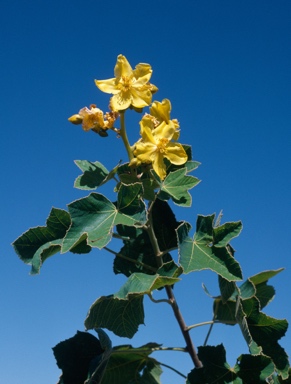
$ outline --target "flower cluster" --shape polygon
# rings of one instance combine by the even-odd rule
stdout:
[[[143,163],[151,163],[155,172],[163,180],[166,176],[166,165],[164,161],[164,158],[168,159],[172,164],[181,165],[187,161],[188,157],[182,145],[171,140],[177,140],[179,136],[179,122],[175,119],[171,120],[170,117],[171,105],[169,100],[165,99],[161,102],[154,102],[150,110],[150,114],[145,114],[140,123],[140,130],[141,138],[135,145],[134,154],[135,158],[130,161],[130,166],[137,166]]]
[[[161,102],[156,101],[152,102],[152,95],[158,90],[157,87],[149,82],[152,75],[152,70],[150,64],[140,63],[133,70],[125,56],[119,54],[114,70],[115,77],[105,80],[95,80],[96,86],[103,92],[112,94],[109,105],[111,112],[104,113],[93,104],[89,108],[85,107],[80,110],[78,114],[73,115],[68,120],[74,124],[82,124],[83,129],[86,131],[92,130],[102,136],[107,136],[107,130],[112,129],[116,131],[122,139],[127,151],[130,161],[129,165],[133,167],[143,164],[151,164],[157,175],[163,180],[167,174],[165,158],[171,163],[177,165],[181,165],[185,164],[188,158],[185,150],[182,145],[176,142],[179,138],[180,128],[178,120],[170,118],[171,108],[171,104],[169,100],[165,99]],[[131,147],[128,141],[125,128],[124,117],[125,111],[130,108],[140,111],[147,106],[149,107],[149,113],[144,115],[140,122],[140,131],[141,137],[134,146]],[[120,129],[114,128],[114,123],[120,114]]]
[[[68,120],[74,124],[82,124],[82,128],[86,131],[92,130],[102,136],[107,136],[106,130],[113,128],[115,122],[118,117],[118,112],[106,112],[104,116],[104,112],[95,106],[97,105],[91,104],[89,110],[86,106],[80,110],[78,114],[71,116]]]

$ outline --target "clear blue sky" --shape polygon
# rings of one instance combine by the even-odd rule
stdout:
[[[176,210],[176,217],[195,223],[196,215],[224,211],[224,221],[243,221],[244,228],[241,236],[232,242],[246,278],[263,270],[287,267],[272,282],[277,291],[275,299],[265,310],[268,315],[291,320],[289,299],[290,283],[290,205],[291,81],[291,2],[263,0],[254,1],[152,0],[145,2],[84,0],[42,1],[2,0],[0,20],[1,54],[0,62],[1,116],[1,196],[2,200],[1,251],[0,383],[50,384],[56,382],[59,374],[51,349],[57,343],[84,329],[83,322],[89,307],[97,297],[116,292],[126,278],[112,274],[112,255],[96,250],[87,255],[56,255],[45,263],[39,276],[29,276],[29,266],[22,264],[9,244],[30,227],[43,225],[52,206],[65,209],[67,203],[84,196],[83,192],[72,188],[79,171],[72,161],[76,159],[99,160],[109,169],[125,156],[114,137],[104,140],[69,123],[66,119],[84,106],[94,103],[105,109],[109,98],[95,87],[93,80],[112,77],[117,54],[124,54],[133,66],[140,62],[150,63],[154,70],[152,82],[160,88],[154,99],[170,98],[172,105],[172,116],[181,122],[181,142],[193,145],[194,158],[202,163],[196,174],[203,181],[193,191],[193,208]],[[174,289],[188,324],[211,320],[211,300],[204,296],[201,286],[202,281],[217,295],[216,277],[211,271],[189,275]],[[112,338],[114,345],[130,343],[137,346],[153,340],[167,346],[184,346],[182,338],[166,304],[158,306],[146,301],[146,324],[132,340]],[[223,342],[229,350],[228,360],[233,365],[237,356],[248,351],[237,327],[217,326],[208,342],[213,345]],[[192,368],[190,359],[180,353],[167,352],[153,356],[187,373]],[[203,343],[207,328],[200,328],[191,332],[195,346]],[[178,383],[180,379],[165,372],[163,383]],[[280,341],[290,354],[291,332]],[[136,141],[139,129],[133,116],[131,134]],[[112,185],[99,191],[111,196]]]

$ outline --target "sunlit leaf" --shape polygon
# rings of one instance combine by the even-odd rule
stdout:
[[[156,275],[149,275],[141,273],[135,273],[130,276],[126,282],[114,296],[121,299],[126,299],[130,297],[134,294],[134,295],[139,294],[139,295],[150,294],[154,290],[156,290],[167,285],[173,285],[181,280],[179,278]]]
[[[192,203],[192,197],[188,191],[198,184],[200,181],[195,177],[187,175],[187,168],[182,168],[175,171],[169,173],[162,183],[161,186],[161,191],[165,193],[171,197],[176,204],[189,207]]]
[[[146,220],[145,207],[144,203],[140,202],[139,198],[133,190],[134,198],[130,199],[129,206],[122,206],[120,210],[109,200],[101,194],[93,193],[86,197],[75,201],[67,206],[71,215],[72,223],[64,239],[61,252],[64,253],[76,246],[86,239],[89,246],[101,249],[111,240],[113,227],[118,224],[132,225],[136,224],[139,225]],[[131,212],[131,205],[134,207]]]
[[[91,193],[88,197],[77,200],[67,206],[72,219],[72,223],[64,239],[62,246],[62,253],[66,252],[86,238],[89,246],[103,248],[111,239],[111,231],[117,214],[117,210],[114,204],[113,204],[103,195],[95,193]]]
[[[234,281],[242,279],[242,273],[239,264],[228,251],[227,247],[216,247],[213,244],[213,223],[214,215],[210,216],[198,216],[196,231],[193,238],[191,238],[187,235],[189,227],[189,223],[183,223],[177,228],[177,232],[179,244],[179,261],[183,268],[185,273],[207,269],[214,271],[228,281]]]
[[[239,222],[229,222],[219,226],[213,228],[213,237],[214,245],[217,247],[224,247],[228,245],[231,240],[239,235],[242,229],[242,224],[239,220]]]

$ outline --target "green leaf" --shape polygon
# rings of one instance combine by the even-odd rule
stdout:
[[[109,172],[99,161],[93,162],[95,163],[85,160],[75,160],[75,164],[82,170],[83,174],[77,177],[74,184],[75,188],[86,190],[93,190],[103,184],[108,176]]]
[[[91,361],[88,374],[88,378],[84,384],[101,384],[112,352],[112,343],[110,339],[106,333],[100,328],[95,329],[98,335],[101,347],[104,351],[102,355],[95,358]]]
[[[52,208],[52,209],[46,222],[46,226],[38,227],[29,229],[13,242],[14,249],[19,256],[21,260],[27,264],[31,265],[31,274],[38,274],[44,261],[51,256],[59,252],[61,248],[62,240],[71,223],[70,216],[66,211],[60,209]]]
[[[72,223],[64,239],[61,252],[64,253],[76,246],[86,239],[88,245],[92,247],[103,248],[111,240],[112,234],[112,230],[114,226],[121,223],[127,225],[139,225],[145,222],[146,218],[144,202],[140,202],[138,195],[135,195],[136,199],[131,196],[131,200],[127,200],[128,205],[121,205],[120,209],[114,205],[111,201],[101,194],[96,193],[92,193],[88,196],[78,200],[68,205],[69,212],[71,216]],[[137,191],[133,189],[133,195]],[[122,204],[125,201],[121,199]]]
[[[155,235],[157,239],[159,247],[161,251],[167,251],[172,249],[176,249],[178,245],[178,241],[176,233],[176,230],[181,223],[177,222],[174,214],[171,208],[168,203],[159,199],[156,199],[153,205],[152,210],[152,219]]]
[[[239,294],[242,299],[243,300],[251,298],[255,296],[256,292],[256,288],[254,284],[248,279],[239,287]]]
[[[163,266],[158,269],[157,274],[161,276],[164,276],[177,278],[183,273],[183,269],[180,265],[179,267],[173,260],[163,264]]]
[[[262,355],[258,355],[256,356],[244,354],[239,357],[235,366],[234,370],[239,377],[243,380],[243,383],[266,383],[266,379],[270,377],[274,372],[275,367],[270,358]]]
[[[122,183],[119,188],[118,195],[117,207],[118,211],[116,219],[116,224],[122,224],[130,226],[140,226],[145,223],[147,219],[146,210],[145,204],[141,198],[142,194],[142,183],[138,183],[132,184],[127,185]]]
[[[118,336],[132,338],[137,331],[140,324],[144,324],[143,295],[138,296],[130,296],[128,299],[124,300],[111,296],[103,296],[97,299],[92,305],[85,320],[85,325],[86,329],[105,328],[113,332]]]
[[[239,235],[242,229],[242,225],[241,221],[237,221],[239,222],[229,222],[217,227],[214,227],[213,232],[213,237],[214,243],[216,247],[226,247],[231,240]]]
[[[142,295],[149,294],[153,291],[161,288],[167,285],[173,285],[181,280],[178,278],[157,275],[149,275],[141,273],[134,273],[129,277],[127,281],[114,296],[115,297],[121,299],[127,299],[133,295]]]
[[[235,312],[235,318],[239,325],[244,338],[246,341],[250,351],[253,354],[259,354],[262,352],[262,348],[254,341],[250,332],[247,320],[246,314],[243,307],[243,302],[239,296],[237,298]]]
[[[232,382],[236,379],[237,375],[229,366],[226,361],[226,353],[224,348],[222,344],[217,346],[210,346],[198,347],[198,356],[203,365],[203,368],[194,368],[188,375],[187,379],[189,384],[203,384],[208,383],[223,384],[227,383]]]
[[[200,162],[189,160],[191,161],[187,161],[184,166],[186,167],[187,171],[187,173],[189,173],[194,170],[198,168],[201,164]]]
[[[232,296],[235,291],[236,293],[236,284],[232,281],[230,282],[219,275],[218,277],[219,283],[219,287],[220,289],[222,302],[224,303]]]
[[[72,219],[72,223],[64,239],[62,246],[62,253],[65,253],[85,239],[87,239],[87,243],[92,247],[97,247],[101,249],[103,247],[111,240],[111,232],[117,214],[117,210],[114,204],[113,204],[103,195],[95,193],[91,193],[88,197],[80,199],[68,205],[69,212]]]
[[[232,281],[241,280],[242,274],[239,264],[233,257],[226,246],[217,248],[213,243],[212,227],[213,223],[214,215],[205,217],[203,216],[198,216],[196,231],[193,239],[188,236],[189,224],[185,223],[181,224],[177,229],[178,240],[179,244],[179,259],[180,263],[183,268],[185,273],[207,269],[211,270],[222,276],[225,280]]]
[[[123,384],[127,383],[154,384],[161,384],[160,377],[162,373],[162,370],[159,363],[149,355],[160,345],[154,343],[150,343],[135,349],[131,345],[119,346],[114,348],[110,357],[105,374],[102,380],[102,384]]]
[[[287,354],[282,347],[278,344],[278,340],[285,335],[288,327],[288,323],[286,319],[281,320],[268,316],[260,311],[260,306],[259,301],[255,298],[250,299],[242,302],[244,312],[245,312],[250,333],[253,339],[258,345],[262,347],[263,353],[267,356],[271,357],[276,367],[277,372],[284,378],[288,378],[289,363]]]
[[[156,258],[150,241],[147,232],[140,228],[130,227],[121,225],[117,225],[117,230],[120,236],[124,237],[123,241],[124,245],[114,260],[114,273],[121,273],[128,277],[135,272],[141,272],[149,274],[155,274],[157,270]],[[167,253],[162,256],[163,262],[167,262],[172,260],[171,255]]]
[[[169,173],[161,184],[161,191],[167,194],[173,199],[174,203],[178,205],[190,207],[192,203],[192,198],[188,190],[191,189],[201,181],[192,176],[186,176],[187,170],[185,167]]]
[[[284,270],[284,268],[281,268],[277,270],[270,270],[262,272],[251,277],[249,279],[250,282],[255,285],[256,292],[256,296],[258,299],[260,303],[261,309],[265,307],[273,298],[275,294],[275,290],[274,287],[267,284],[268,280]]]
[[[83,384],[87,377],[91,362],[96,358],[100,358],[103,352],[99,340],[94,336],[89,333],[78,331],[75,336],[59,343],[52,349],[57,362],[58,367],[62,370],[62,374],[59,383],[66,384]]]

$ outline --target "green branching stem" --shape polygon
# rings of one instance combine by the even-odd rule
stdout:
[[[167,299],[158,299],[158,300],[153,298],[152,294],[148,294],[148,296],[152,302],[156,303],[160,303],[164,302],[169,304],[171,305],[172,303]]]
[[[188,326],[188,330],[190,330],[198,327],[208,325],[221,324],[234,325],[238,323],[234,321],[225,321],[215,320],[211,320],[209,321],[203,322],[195,324]]]
[[[190,356],[193,362],[195,367],[198,368],[202,367],[202,363],[199,359],[193,343],[189,333],[188,327],[187,327],[176,300],[173,290],[171,286],[165,286],[165,289],[176,319],[178,323],[183,336],[186,343],[186,349]],[[155,235],[153,227],[152,212],[152,208],[154,201],[150,205],[148,212],[148,217],[149,217],[147,225],[145,227],[150,239],[156,259],[158,267],[161,267],[163,264],[162,257],[163,253],[160,250],[157,239]]]
[[[159,362],[159,365],[163,366],[171,370],[185,379],[187,379],[187,377],[183,374],[174,368],[166,364]]]
[[[126,131],[125,120],[125,111],[121,111],[120,114],[120,129],[119,134],[122,139],[127,152],[129,161],[133,159],[133,153],[130,145],[128,139]]]

